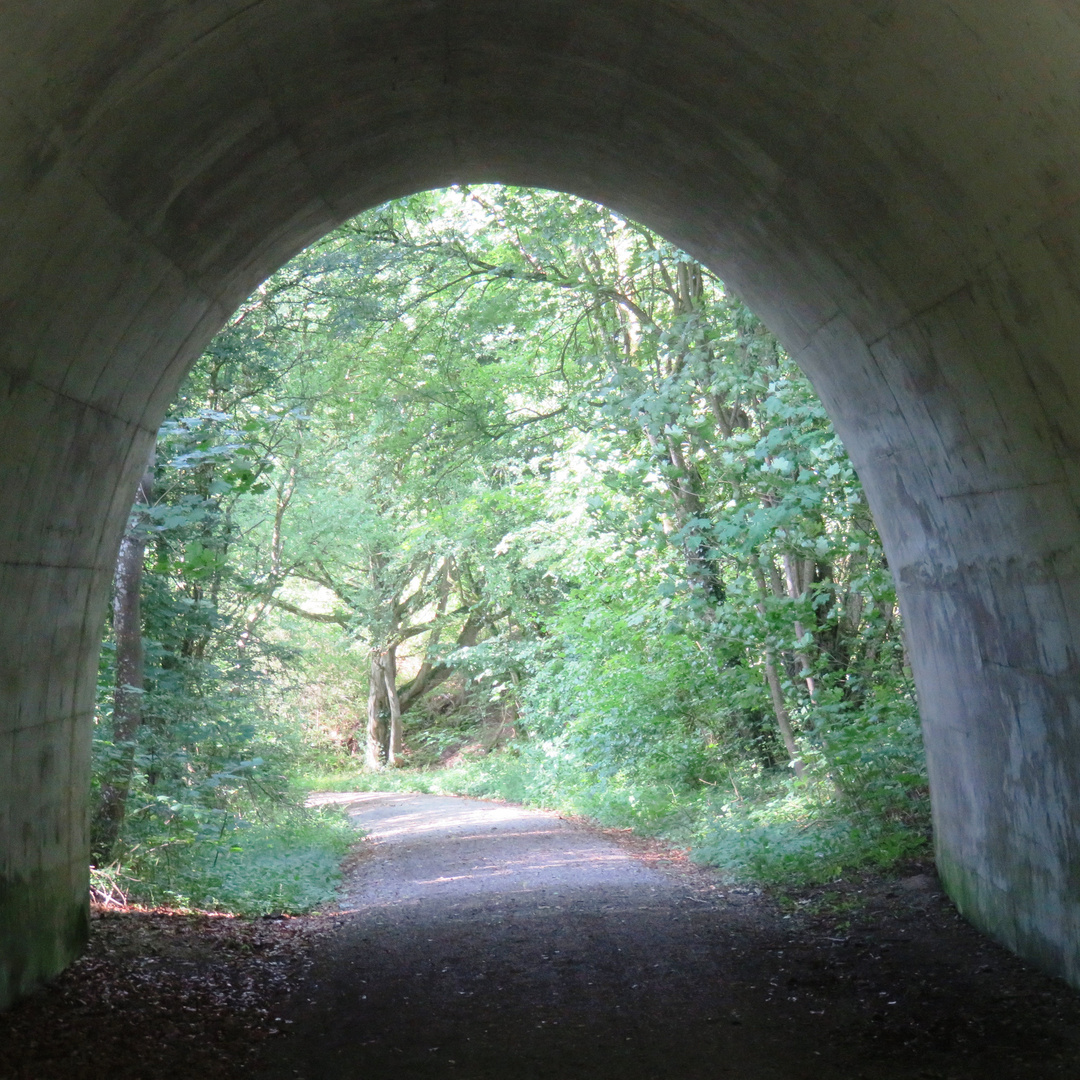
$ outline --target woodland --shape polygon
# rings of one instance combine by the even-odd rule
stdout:
[[[331,233],[274,274],[241,306],[194,367],[160,431],[122,542],[100,663],[92,793],[93,889],[97,898],[256,914],[308,911],[332,899],[354,831],[339,811],[307,805],[313,790],[401,789],[507,799],[665,838],[741,882],[826,883],[865,866],[885,867],[926,850],[930,813],[917,707],[892,578],[856,473],[811,386],[766,327],[706,268],[641,225],[572,195],[478,185],[424,193],[375,208]]]

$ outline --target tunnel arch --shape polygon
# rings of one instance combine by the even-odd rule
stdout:
[[[0,15],[0,761],[0,1003],[58,972],[78,951],[86,931],[86,786],[97,649],[115,553],[141,461],[184,371],[251,288],[308,243],[365,207],[420,189],[481,179],[563,189],[607,204],[655,228],[717,270],[778,334],[815,383],[863,479],[897,579],[924,716],[940,868],[948,889],[971,920],[1043,967],[1080,984],[1080,740],[1078,520],[1080,363],[1080,101],[1075,92],[1080,16],[1072,0],[1005,6],[965,0],[93,0],[77,5],[6,4]]]

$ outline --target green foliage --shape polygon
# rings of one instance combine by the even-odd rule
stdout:
[[[301,910],[332,898],[341,852],[355,833],[331,815],[305,811],[288,791],[288,774],[299,750],[300,736],[282,717],[282,694],[289,686],[284,666],[294,658],[290,647],[253,635],[259,613],[237,511],[242,503],[264,497],[289,410],[273,404],[284,365],[279,356],[252,360],[253,340],[234,326],[221,335],[189,381],[159,435],[152,502],[142,526],[149,535],[142,585],[144,691],[140,694],[141,722],[133,741],[117,742],[111,732],[116,645],[108,635],[102,648],[92,794],[96,806],[102,786],[121,776],[126,792],[126,815],[114,866],[98,868],[97,876],[122,882],[124,891],[135,899],[253,912],[281,909]]]

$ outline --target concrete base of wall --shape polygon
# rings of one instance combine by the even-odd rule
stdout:
[[[1063,906],[1058,893],[1049,891],[1030,892],[1011,882],[1007,888],[993,883],[978,871],[960,864],[939,850],[936,860],[939,874],[946,891],[964,917],[983,932],[1045,972],[1062,979],[1080,990],[1080,937],[1073,931],[1080,915],[1075,905]]]
[[[15,931],[0,933],[0,1009],[4,1008],[36,987],[54,978],[80,954],[88,940],[89,926],[88,871],[85,867],[61,867],[50,871],[39,871],[29,877],[0,879],[0,927],[11,928]]]

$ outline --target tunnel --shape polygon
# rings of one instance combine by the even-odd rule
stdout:
[[[1080,986],[1080,528],[1076,500],[1080,475],[1080,7],[1072,0],[1011,4],[971,0],[107,0],[42,4],[16,0],[0,7],[0,833],[0,1003],[11,1003],[77,957],[87,932],[87,787],[98,650],[116,550],[148,448],[185,371],[246,294],[295,253],[355,213],[393,197],[449,183],[496,181],[561,189],[604,203],[647,224],[711,266],[770,325],[815,384],[862,478],[897,581],[923,718],[940,875],[963,915],[1040,967]]]

